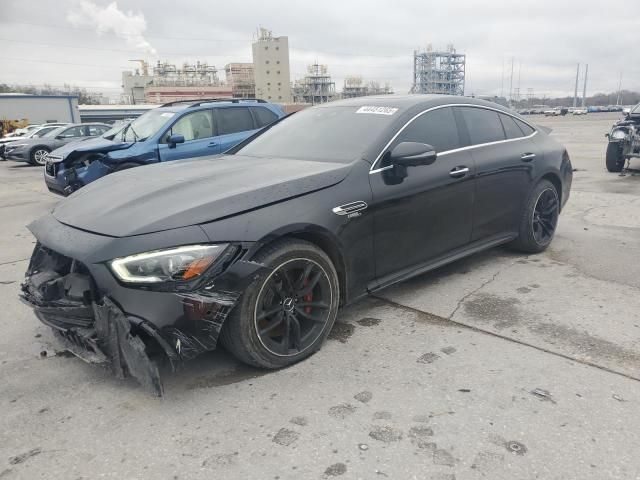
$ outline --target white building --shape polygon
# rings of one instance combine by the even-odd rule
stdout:
[[[0,94],[0,120],[25,120],[30,124],[40,124],[49,122],[56,123],[61,122],[80,123],[80,116],[78,108],[78,97],[74,95],[39,95],[17,94]]]
[[[255,83],[255,96],[264,100],[277,103],[292,103],[290,77],[288,36],[273,37],[272,32],[260,27],[256,40],[252,45]]]

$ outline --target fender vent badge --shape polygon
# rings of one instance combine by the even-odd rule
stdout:
[[[348,215],[349,217],[356,216],[360,216],[362,211],[364,211],[369,206],[363,201],[357,201],[332,208],[332,212],[340,216]]]

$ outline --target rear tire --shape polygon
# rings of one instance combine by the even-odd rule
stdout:
[[[303,360],[318,350],[331,330],[337,315],[340,293],[337,273],[329,257],[312,243],[300,240],[284,239],[265,247],[251,260],[266,265],[270,270],[253,281],[245,290],[223,326],[220,336],[221,344],[241,361],[252,366],[271,369],[281,368]]]
[[[29,163],[35,165],[44,166],[46,162],[46,155],[52,151],[48,148],[40,146],[32,149],[29,155]]]
[[[608,171],[614,173],[620,172],[624,169],[625,160],[622,154],[622,149],[618,142],[610,142],[607,147],[606,154],[606,167]]]
[[[557,191],[554,185],[549,180],[542,180],[533,188],[525,205],[520,222],[518,238],[509,245],[516,250],[527,253],[538,253],[544,251],[549,245],[553,239],[557,225],[560,203]]]

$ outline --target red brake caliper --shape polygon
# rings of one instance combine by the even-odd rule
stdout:
[[[313,294],[311,291],[310,293],[304,296],[303,299],[306,302],[311,302],[313,298]],[[311,312],[312,307],[307,305],[304,309],[307,314],[310,314]],[[308,284],[308,280],[306,277],[303,282],[303,286],[306,287]]]

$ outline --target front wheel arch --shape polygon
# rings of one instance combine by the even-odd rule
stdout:
[[[343,305],[347,303],[349,298],[347,290],[347,271],[345,259],[337,241],[331,234],[320,227],[313,228],[307,225],[303,228],[299,226],[292,226],[283,231],[282,230],[268,235],[258,242],[259,246],[258,250],[252,253],[252,257],[256,255],[262,250],[277,242],[287,238],[307,241],[322,250],[331,260],[337,272],[340,290],[340,304]]]

